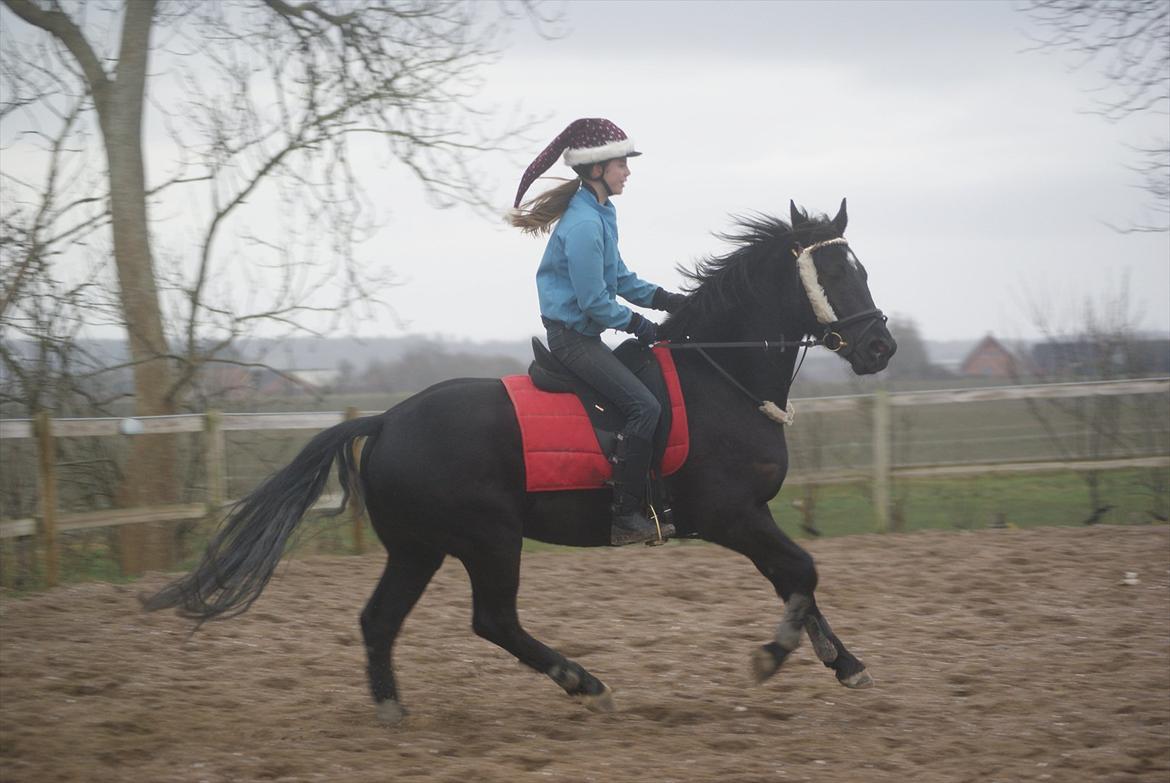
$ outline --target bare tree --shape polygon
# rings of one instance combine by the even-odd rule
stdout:
[[[1168,113],[1170,105],[1170,4],[1163,0],[1025,0],[1021,6],[1039,29],[1035,39],[1041,49],[1068,49],[1080,57],[1079,67],[1095,62],[1107,84],[1096,93],[1095,108],[1107,119],[1115,122],[1146,112]],[[1165,136],[1134,148],[1138,161],[1134,166],[1144,188],[1150,193],[1157,217],[1153,223],[1133,225],[1132,231],[1170,231],[1170,137]]]
[[[434,203],[485,205],[472,164],[477,153],[500,147],[518,128],[489,129],[491,120],[474,107],[478,70],[495,56],[513,7],[452,0],[315,0],[239,0],[208,3],[201,0],[4,0],[0,8],[0,117],[6,165],[4,214],[6,254],[0,324],[23,320],[34,335],[45,335],[46,325],[30,321],[30,294],[50,278],[72,294],[74,323],[114,322],[126,331],[137,415],[174,414],[207,362],[236,361],[224,349],[265,322],[292,331],[322,329],[319,314],[338,314],[377,304],[387,276],[360,263],[356,250],[385,220],[364,190],[371,159],[422,184]],[[126,469],[123,503],[139,504],[173,500],[177,490],[174,445],[165,437],[136,438]],[[36,177],[23,162],[32,155],[53,162]],[[533,3],[521,2],[518,12],[536,17]]]
[[[1032,370],[1036,380],[1047,383],[1075,380],[1104,380],[1147,377],[1151,373],[1149,343],[1142,340],[1137,327],[1139,319],[1130,301],[1128,277],[1122,277],[1117,288],[1103,293],[1098,300],[1086,298],[1072,328],[1052,311],[1051,301],[1036,296],[1029,303],[1031,323],[1044,339],[1033,348]],[[1139,395],[1134,398],[1110,395],[1026,401],[1030,411],[1062,459],[1100,460],[1137,453],[1165,453],[1170,441],[1170,419],[1162,401]],[[1080,471],[1088,491],[1089,515],[1084,521],[1088,525],[1102,520],[1114,506],[1106,496],[1102,470]],[[1152,516],[1166,516],[1167,471],[1153,467],[1140,481],[1150,492]]]

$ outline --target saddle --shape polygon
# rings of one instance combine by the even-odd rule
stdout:
[[[580,399],[596,434],[600,448],[607,457],[613,455],[616,436],[627,422],[624,414],[611,402],[574,374],[546,348],[539,338],[532,337],[534,359],[527,370],[535,388],[552,393],[574,393]],[[652,469],[660,469],[669,436],[673,417],[671,402],[661,368],[651,349],[632,339],[623,342],[613,353],[652,393],[660,404],[661,412],[652,441],[653,446]]]
[[[501,380],[514,407],[521,433],[526,471],[526,491],[533,492],[605,488],[612,477],[611,457],[618,432],[625,426],[625,417],[616,406],[574,375],[535,338],[533,342],[534,359],[527,375],[504,376]],[[669,351],[662,347],[649,349],[632,340],[619,347],[614,353],[658,398],[663,409],[653,439],[652,475],[657,479],[679,470],[687,456],[689,441],[686,413],[677,372]]]

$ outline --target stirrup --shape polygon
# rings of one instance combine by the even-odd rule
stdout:
[[[664,545],[671,536],[675,535],[676,530],[673,524],[661,521],[653,504],[649,504],[648,507],[650,515],[650,520],[655,524],[658,535],[656,539],[651,541],[646,541],[646,546],[652,546],[654,547]]]
[[[643,543],[653,546],[664,544],[668,538],[676,533],[672,524],[663,524],[659,521],[656,513],[651,508],[651,516],[650,520],[638,512],[633,512],[614,516],[611,522],[610,546],[621,546],[638,543]]]

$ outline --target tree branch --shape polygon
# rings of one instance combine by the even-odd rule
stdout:
[[[97,56],[79,28],[74,23],[55,3],[51,10],[43,10],[29,0],[3,0],[4,4],[16,15],[25,21],[53,35],[68,49],[81,67],[87,81],[96,101],[103,103],[107,100],[110,81]]]

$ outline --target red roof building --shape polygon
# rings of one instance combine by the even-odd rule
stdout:
[[[959,366],[959,375],[973,377],[1010,379],[1018,376],[1019,372],[1016,357],[989,333],[973,348]]]

